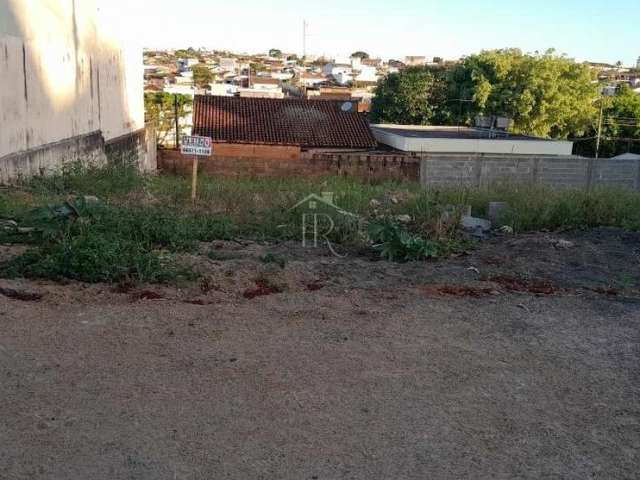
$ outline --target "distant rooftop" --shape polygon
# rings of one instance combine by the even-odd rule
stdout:
[[[196,95],[194,102],[193,132],[197,135],[209,136],[216,142],[280,145],[295,145],[308,148],[358,148],[369,149],[377,147],[377,143],[364,116],[354,110],[345,111],[345,106],[352,103],[341,101],[313,101],[294,99],[249,98]]]
[[[441,138],[452,139],[473,139],[512,140],[532,140],[545,141],[541,138],[514,134],[505,131],[484,129],[464,126],[459,127],[455,126],[415,126],[403,125],[376,124],[371,125],[372,129],[379,129],[399,136],[406,137],[430,139],[437,139]]]
[[[511,134],[505,131],[466,127],[444,126],[423,126],[378,124],[370,126],[377,140],[381,143],[401,151],[421,153],[458,153],[481,154],[571,155],[573,143],[569,141],[559,141],[521,135]]]

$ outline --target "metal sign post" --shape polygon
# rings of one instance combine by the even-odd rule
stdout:
[[[211,156],[212,152],[212,140],[210,137],[194,136],[183,136],[180,149],[182,154],[193,156],[192,171],[192,181],[191,200],[195,203],[197,195],[198,156]]]

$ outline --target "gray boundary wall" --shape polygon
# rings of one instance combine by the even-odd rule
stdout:
[[[571,156],[488,155],[487,155],[425,155],[420,160],[420,183],[425,187],[450,185],[485,186],[500,182],[549,185],[553,187],[583,189],[600,186],[616,187],[631,190],[640,191],[640,160],[594,159]]]
[[[61,170],[65,164],[79,161],[88,164],[99,165],[104,164],[108,160],[116,161],[127,160],[135,162],[142,171],[155,172],[157,168],[156,157],[156,131],[153,124],[147,124],[145,128],[117,138],[105,141],[101,131],[97,131],[41,146],[25,151],[17,152],[0,158],[0,185],[11,184],[19,180],[39,175],[46,175],[55,173]]]

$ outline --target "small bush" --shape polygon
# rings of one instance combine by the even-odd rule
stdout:
[[[282,269],[284,269],[286,265],[286,259],[283,257],[276,255],[272,253],[268,253],[261,257],[260,258],[261,262],[269,264],[270,263],[276,264],[277,265]]]
[[[371,223],[368,228],[369,239],[374,243],[374,249],[380,252],[381,257],[393,261],[405,262],[407,261],[434,258],[440,255],[443,249],[439,243],[426,240],[419,236],[411,233],[396,223],[387,221]]]

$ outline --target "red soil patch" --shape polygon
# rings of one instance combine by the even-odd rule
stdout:
[[[183,303],[197,305],[210,305],[215,303],[217,302],[213,302],[200,299],[194,299],[192,300],[184,300]]]
[[[0,294],[9,298],[22,301],[38,301],[42,299],[43,295],[38,293],[27,292],[16,290],[9,288],[0,288]]]
[[[306,290],[309,291],[316,291],[321,289],[324,288],[324,285],[319,283],[310,283],[306,285]]]
[[[136,292],[131,295],[131,296],[134,301],[139,300],[154,300],[161,299],[165,298],[161,295],[155,292],[148,290],[144,290],[142,291]]]
[[[558,292],[560,290],[548,281],[542,281],[538,280],[534,281],[530,281],[513,277],[503,275],[499,275],[488,278],[488,281],[496,283],[508,291],[517,292],[526,292],[541,295],[551,295]]]
[[[269,284],[265,279],[259,279],[255,281],[256,285],[256,289],[247,289],[243,294],[244,297],[248,299],[252,299],[259,296],[264,296],[282,292],[279,289]]]
[[[429,294],[447,295],[461,297],[472,297],[477,298],[495,293],[495,290],[490,288],[480,288],[456,285],[430,285],[425,287],[424,286],[424,291]]]

